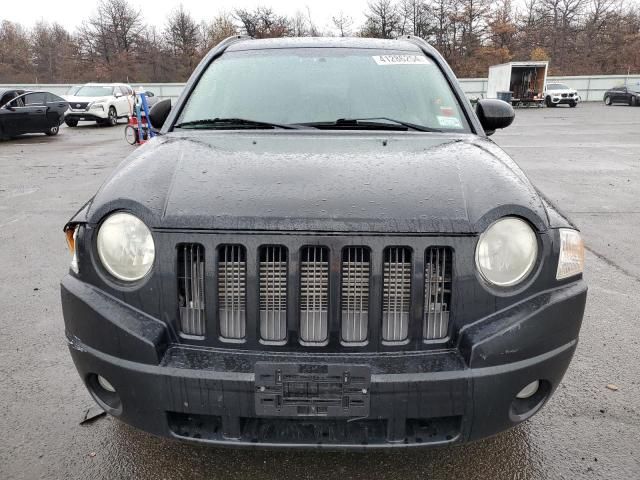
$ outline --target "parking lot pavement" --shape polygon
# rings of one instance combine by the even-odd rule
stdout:
[[[231,450],[187,445],[152,437],[105,416],[86,426],[78,425],[85,410],[94,404],[77,375],[66,348],[57,282],[67,270],[69,260],[61,228],[67,219],[90,197],[109,173],[133,148],[123,141],[123,124],[113,129],[88,125],[75,129],[62,128],[59,137],[32,136],[0,143],[0,335],[0,479],[82,479],[293,478],[350,478],[373,479],[427,478],[553,479],[564,478],[640,478],[640,343],[638,329],[640,322],[640,136],[640,109],[584,104],[576,108],[518,110],[515,125],[494,137],[517,161],[543,193],[562,206],[584,232],[588,247],[586,275],[590,288],[580,344],[562,385],[543,411],[527,423],[490,439],[465,446],[425,450],[366,453],[286,452]],[[606,388],[615,383],[617,392]]]

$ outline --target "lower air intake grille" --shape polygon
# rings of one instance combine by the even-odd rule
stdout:
[[[285,247],[279,246],[269,246],[260,248],[260,262],[259,266],[260,282],[260,330],[262,339],[268,341],[282,341],[286,339],[287,325],[287,317],[286,313],[287,303],[287,251]]]
[[[219,248],[218,253],[218,296],[220,333],[223,338],[230,339],[244,339],[246,331],[246,252],[243,246],[235,245],[227,245]]]
[[[318,343],[327,341],[328,321],[328,292],[329,252],[326,247],[304,247],[301,252],[300,277],[300,308],[301,312],[300,327],[300,337],[302,341]]]
[[[370,251],[364,247],[348,247],[343,250],[342,259],[342,292],[341,296],[342,322],[342,339],[346,342],[363,342],[367,339],[368,329],[369,285],[370,259]]]
[[[446,337],[448,333],[452,288],[452,260],[453,254],[450,248],[444,247],[431,247],[426,250],[425,267],[425,314],[423,334],[425,340],[440,339]]]
[[[382,336],[383,340],[392,342],[405,341],[408,337],[408,328],[410,308],[411,278],[411,253],[408,248],[400,247],[389,247],[384,252],[383,277],[383,315]]]
[[[178,246],[178,298],[180,322],[180,329],[183,334],[197,336],[205,336],[205,330],[204,264],[205,266],[204,248],[198,244],[183,244]]]

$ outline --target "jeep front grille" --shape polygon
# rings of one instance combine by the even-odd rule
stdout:
[[[325,247],[312,246],[314,247],[304,247],[301,252],[300,275],[300,337],[304,342],[313,343],[321,343],[327,341],[328,329],[328,302],[329,280],[329,250]]]
[[[282,246],[267,246],[260,249],[259,265],[260,287],[260,335],[263,340],[278,342],[285,340],[287,332],[287,249]]]
[[[450,248],[444,247],[431,247],[426,250],[425,259],[425,288],[423,336],[425,340],[441,339],[447,336],[448,332],[452,287],[452,253]]]
[[[246,333],[246,251],[244,247],[239,245],[225,245],[218,248],[218,304],[220,335],[226,339],[239,340],[244,338]]]
[[[402,240],[402,246],[389,246],[379,236],[368,243],[363,236],[352,246],[354,238],[322,237],[320,245],[308,246],[309,236],[288,235],[275,239],[270,235],[263,241],[257,234],[242,244],[224,243],[229,235],[220,235],[220,241],[212,240],[217,234],[199,235],[197,243],[176,243],[177,292],[170,297],[177,298],[175,328],[187,343],[191,339],[199,345],[228,348],[231,342],[248,349],[272,348],[285,350],[301,346],[317,349],[327,347],[329,352],[342,350],[387,351],[429,348],[429,344],[446,345],[455,335],[452,326],[455,322],[453,303],[456,287],[454,246],[457,255],[467,255],[475,246],[469,246],[473,239],[426,238],[413,237]]]
[[[178,248],[178,262],[177,269],[179,314],[180,318],[180,330],[183,334],[197,336],[205,336],[205,322],[204,271],[205,259],[203,246],[198,244],[180,244]]]
[[[383,276],[383,304],[382,339],[388,342],[400,342],[408,339],[408,330],[410,309],[411,277],[412,270],[411,263],[411,253],[408,248],[400,247],[388,247],[384,253]]]
[[[342,322],[341,335],[343,341],[361,343],[367,339],[368,329],[370,259],[370,253],[367,247],[348,247],[343,250],[342,258],[341,318]]]

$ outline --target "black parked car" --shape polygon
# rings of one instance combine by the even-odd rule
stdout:
[[[64,118],[64,113],[68,108],[68,102],[51,92],[15,90],[0,90],[0,138],[11,137],[29,133],[44,133],[50,136],[57,135],[60,125]]]
[[[514,162],[486,136],[513,122],[513,107],[499,100],[479,100],[474,112],[448,65],[432,47],[414,36],[395,40],[306,38],[258,40],[234,37],[215,47],[195,71],[174,108],[167,100],[155,105],[149,118],[163,133],[127,159],[65,227],[72,255],[71,271],[62,281],[62,303],[70,352],[81,377],[96,402],[109,413],[134,426],[156,434],[197,442],[247,445],[365,448],[451,444],[482,438],[518,424],[535,414],[558,387],[577,345],[587,290],[582,278],[584,256],[582,240],[576,228],[537,191]]]
[[[609,106],[617,103],[621,103],[633,106],[640,105],[640,92],[630,88],[624,86],[620,87],[615,87],[606,91],[603,98],[604,103]]]

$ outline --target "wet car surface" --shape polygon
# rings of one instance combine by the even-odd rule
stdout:
[[[599,104],[584,104],[574,110],[519,110],[513,127],[492,137],[515,159],[539,189],[564,209],[582,229],[588,247],[586,277],[591,289],[578,350],[561,386],[545,408],[529,422],[493,438],[465,446],[406,452],[370,453],[285,452],[234,450],[199,447],[155,438],[105,416],[81,427],[80,420],[93,403],[69,359],[64,338],[58,288],[59,277],[67,270],[69,257],[59,228],[132,148],[124,142],[121,129],[102,129],[90,126],[63,130],[58,138],[27,137],[0,144],[0,238],[4,246],[0,253],[0,304],[4,313],[0,321],[4,337],[0,358],[0,428],[5,433],[0,440],[0,478],[292,478],[427,478],[635,478],[640,476],[640,447],[640,369],[636,360],[640,343],[637,332],[640,309],[636,296],[640,285],[640,258],[635,240],[640,232],[638,141],[633,135],[640,123],[629,109],[607,109]],[[619,141],[621,128],[627,132],[624,144]],[[106,146],[111,155],[101,155]]]

